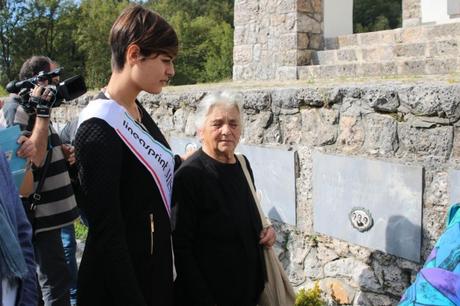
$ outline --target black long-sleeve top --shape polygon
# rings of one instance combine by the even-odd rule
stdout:
[[[177,215],[176,226],[173,234],[176,266],[178,275],[175,286],[175,303],[179,306],[187,305],[206,306],[216,305],[241,306],[256,305],[264,286],[264,268],[262,247],[259,243],[259,236],[262,226],[259,215],[246,179],[239,163],[232,164],[220,163],[206,154],[200,149],[186,161],[182,165],[175,175],[174,193]]]
[[[170,220],[155,182],[151,175],[109,125],[101,119],[93,118],[82,123],[78,130],[75,141],[78,170],[85,205],[81,208],[89,221],[89,231],[78,277],[78,304],[83,306],[100,305],[143,305],[168,306],[172,305],[173,276]],[[142,124],[155,139],[169,148],[164,136],[147,112],[139,105],[142,112]]]

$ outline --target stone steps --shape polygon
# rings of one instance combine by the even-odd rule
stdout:
[[[369,48],[384,45],[393,45],[397,44],[430,42],[434,40],[447,40],[451,38],[460,38],[460,22],[435,25],[425,25],[381,31],[365,33],[360,33],[341,36],[334,38],[328,38],[325,42],[325,50],[337,49],[358,48]]]
[[[322,79],[348,77],[364,77],[426,75],[436,75],[460,72],[460,22],[437,25],[426,25],[367,33],[362,33],[342,36],[325,41],[325,50],[311,53],[311,65],[298,67],[297,74],[299,79]]]
[[[448,74],[460,71],[460,56],[441,57],[424,59],[398,59],[389,61],[359,62],[346,63],[327,65],[319,65],[301,66],[297,68],[298,79],[303,80],[336,78],[365,77],[400,76],[423,75],[427,75]]]
[[[355,63],[370,63],[382,61],[399,60],[399,59],[408,60],[412,60],[435,59],[441,57],[455,57],[460,56],[460,37],[433,40],[426,42],[404,43],[373,45],[366,47],[343,48],[313,52],[312,57],[312,65],[333,65]]]

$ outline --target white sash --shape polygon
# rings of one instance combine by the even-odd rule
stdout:
[[[152,176],[156,183],[159,190],[169,217],[171,213],[171,202],[174,168],[174,157],[173,152],[157,141],[138,124],[123,107],[113,100],[99,99],[90,102],[82,111],[79,116],[78,125],[77,129],[83,122],[91,118],[98,118],[107,122],[117,133],[123,141],[138,159],[146,168]]]

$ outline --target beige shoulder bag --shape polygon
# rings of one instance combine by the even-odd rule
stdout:
[[[264,256],[267,274],[267,279],[264,290],[260,297],[259,306],[292,306],[295,302],[295,293],[281,264],[272,247],[270,248],[264,247]],[[235,154],[242,168],[258,209],[261,219],[263,228],[265,228],[272,225],[269,220],[268,220],[263,212],[251,178],[248,170],[244,156],[240,154]]]

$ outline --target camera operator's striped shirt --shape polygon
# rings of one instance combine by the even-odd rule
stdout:
[[[50,123],[48,135],[48,145],[52,152],[52,158],[45,175],[44,183],[40,193],[41,198],[36,207],[34,214],[34,220],[33,222],[35,234],[44,231],[60,228],[72,223],[78,216],[78,212],[74,195],[67,167],[67,163],[64,157],[61,147],[61,141],[57,133]],[[29,116],[20,105],[17,105],[15,110],[14,115],[5,116],[8,126],[19,124],[22,129],[26,128],[31,130],[33,117],[29,118]],[[34,166],[33,170],[35,189],[43,173],[43,168]],[[13,99],[7,102],[15,102]]]
[[[40,193],[41,197],[35,210],[35,233],[62,227],[72,223],[79,215],[74,194],[72,187],[70,178],[67,167],[67,163],[62,152],[61,143],[59,136],[50,124],[49,131],[49,145],[52,149],[52,156],[51,161],[45,174],[45,178],[43,186]],[[36,188],[43,173],[43,168],[33,168],[35,189]]]

